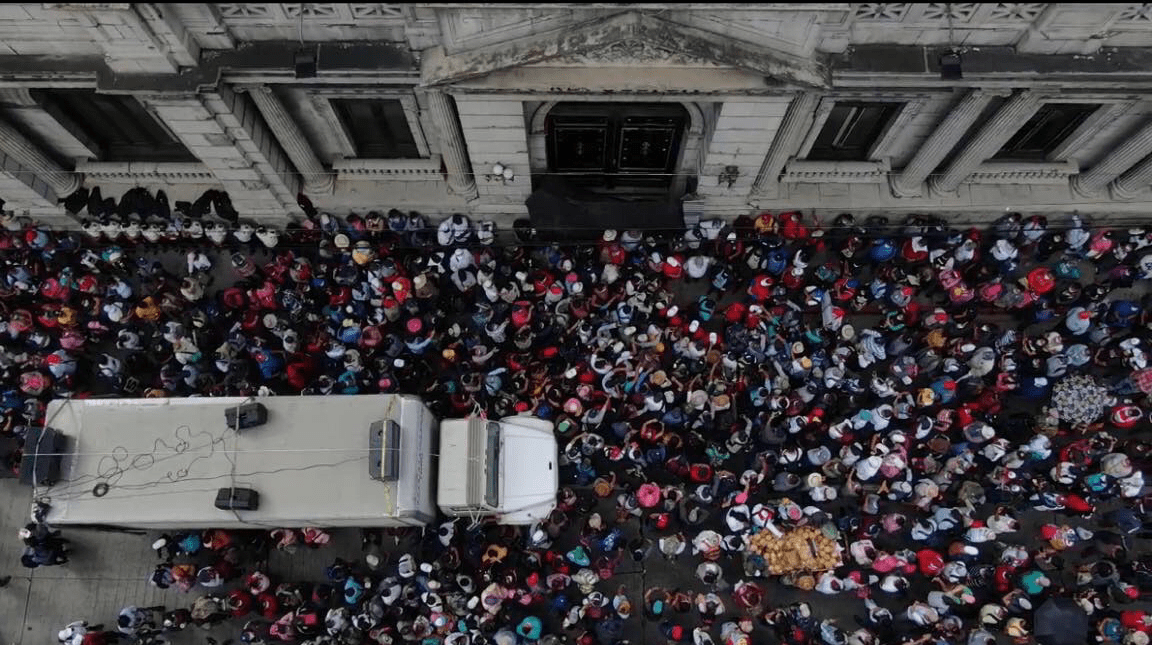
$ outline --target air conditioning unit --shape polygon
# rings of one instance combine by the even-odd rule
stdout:
[[[259,505],[259,496],[256,490],[246,488],[220,488],[215,501],[215,508],[223,510],[257,510]]]
[[[400,426],[394,421],[377,421],[370,426],[369,445],[370,450],[369,469],[371,478],[380,481],[395,481],[399,478],[401,447],[401,437]]]
[[[26,434],[24,449],[19,469],[20,481],[23,485],[38,486],[50,486],[55,484],[60,478],[62,456],[67,446],[67,437],[51,427],[29,427]]]
[[[268,418],[267,409],[262,403],[251,402],[229,407],[224,411],[228,427],[238,430],[260,426],[267,422]]]

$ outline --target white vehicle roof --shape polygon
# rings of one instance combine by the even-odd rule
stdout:
[[[555,506],[558,485],[557,444],[551,422],[525,416],[512,416],[499,420],[500,434],[499,462],[497,468],[498,499],[495,514],[501,524],[526,525],[545,519]],[[488,477],[484,476],[486,464],[472,462],[478,453],[487,455],[484,445],[474,445],[471,434],[474,424],[480,424],[486,438],[489,421],[472,418],[442,420],[439,471],[438,500],[445,513],[468,516],[480,512],[459,510],[469,506],[470,489],[479,504],[484,498]]]
[[[550,422],[528,417],[516,416],[501,419],[505,435],[505,444],[503,490],[503,512],[500,517],[502,524],[530,524],[545,520],[555,507],[559,480],[557,460],[557,441]]]
[[[70,438],[59,482],[36,493],[49,498],[51,524],[106,524],[145,528],[340,526],[390,526],[395,515],[418,513],[430,520],[436,512],[429,491],[432,472],[431,451],[435,422],[419,398],[399,395],[365,395],[361,396],[328,396],[58,400],[48,406],[46,426],[58,429]],[[402,468],[411,476],[388,482],[371,479],[369,471],[369,429],[373,421],[395,419],[401,426]],[[268,407],[268,421],[263,425],[234,432],[226,423],[225,410],[252,399]],[[232,512],[214,507],[217,490],[233,485],[258,491],[258,510]],[[97,497],[99,484],[107,484],[107,492]]]

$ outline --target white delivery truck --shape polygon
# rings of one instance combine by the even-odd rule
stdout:
[[[53,525],[99,525],[147,529],[189,528],[368,527],[422,526],[435,520],[437,505],[448,515],[493,519],[503,524],[530,524],[544,519],[554,507],[558,483],[557,444],[550,422],[520,415],[495,421],[474,418],[438,422],[417,395],[379,395],[55,400],[48,405],[44,427],[29,433],[21,466],[22,478],[36,487],[35,498],[50,505],[46,521]]]

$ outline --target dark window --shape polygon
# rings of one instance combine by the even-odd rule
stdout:
[[[90,149],[96,151],[99,161],[120,162],[142,161],[163,162],[192,162],[198,159],[132,96],[99,94],[91,90],[39,90],[32,92],[39,104],[67,130]]]
[[[1037,112],[1000,150],[993,158],[998,159],[1025,160],[1042,161],[1086,120],[1086,119],[1101,106],[1094,104],[1073,104],[1051,103],[1043,106]]]
[[[395,99],[332,99],[331,102],[356,150],[358,158],[376,159],[420,158],[420,154],[400,101]]]
[[[904,104],[889,102],[843,102],[837,101],[834,105],[807,157],[808,160],[829,161],[866,161],[869,151],[891,119]]]

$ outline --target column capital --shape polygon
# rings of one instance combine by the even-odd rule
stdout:
[[[899,174],[888,174],[888,183],[891,193],[898,198],[910,198],[923,196],[924,186],[923,180],[907,185],[902,179],[903,173]]]
[[[31,95],[30,88],[22,87],[6,87],[0,89],[0,106],[9,107],[33,107],[39,105]]]
[[[969,91],[967,96],[972,96],[978,98],[1004,98],[1012,96],[1014,89],[1005,87],[980,87],[973,88]]]
[[[1147,190],[1152,183],[1152,160],[1146,160],[1134,167],[1112,182],[1110,186],[1112,195],[1115,199],[1124,200],[1131,200],[1141,196],[1146,196]]]
[[[1147,185],[1134,189],[1127,187],[1126,182],[1117,180],[1110,183],[1108,187],[1110,196],[1113,200],[1120,201],[1133,201],[1139,198],[1148,196]]]
[[[247,83],[243,84],[231,85],[233,91],[239,94],[247,93],[250,94],[270,94],[274,92],[270,85],[261,83]]]
[[[1070,186],[1074,192],[1082,197],[1089,198],[1097,197],[1103,192],[1104,188],[1087,184],[1084,180],[1084,174],[1076,174],[1070,178]]]

